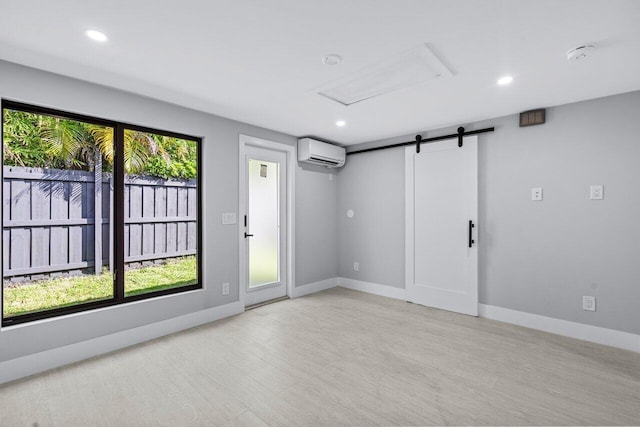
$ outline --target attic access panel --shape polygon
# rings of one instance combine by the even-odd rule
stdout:
[[[452,73],[435,55],[425,43],[416,48],[371,65],[361,70],[329,83],[318,89],[317,93],[341,104],[347,106],[382,95],[418,85],[435,79],[452,77]]]

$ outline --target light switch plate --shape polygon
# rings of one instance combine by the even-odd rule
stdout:
[[[542,187],[531,188],[531,200],[536,201],[542,201],[543,199],[543,191]]]
[[[604,195],[603,194],[603,185],[592,185],[590,188],[590,199],[593,200],[602,200]]]
[[[234,212],[229,212],[225,213],[222,213],[222,224],[225,225],[236,224],[237,222],[236,213]]]

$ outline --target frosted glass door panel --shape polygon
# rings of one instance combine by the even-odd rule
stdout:
[[[254,288],[279,282],[280,273],[279,268],[279,226],[279,178],[278,163],[249,159],[249,177],[248,206],[249,232],[252,236],[249,240],[249,288]]]

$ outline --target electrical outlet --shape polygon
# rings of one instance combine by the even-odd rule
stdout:
[[[359,262],[355,261],[354,262],[354,266],[353,264],[354,271],[359,271]]]
[[[228,282],[224,282],[222,285],[222,295],[229,295],[230,290],[229,286],[230,286]]]
[[[586,311],[596,311],[596,297],[592,296],[583,296],[583,310]]]
[[[590,188],[590,199],[593,200],[602,200],[603,198],[603,185],[592,185]]]
[[[531,200],[536,201],[542,201],[543,199],[543,191],[542,187],[531,188]]]

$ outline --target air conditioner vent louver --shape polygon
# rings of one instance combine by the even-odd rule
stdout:
[[[316,156],[313,156],[308,159],[311,161],[316,162],[328,165],[334,165],[334,166],[339,164],[339,162],[335,160],[327,159],[320,158]]]
[[[346,152],[344,148],[331,144],[309,138],[303,138],[298,140],[298,161],[324,166],[330,168],[336,168],[344,165],[346,157]]]

